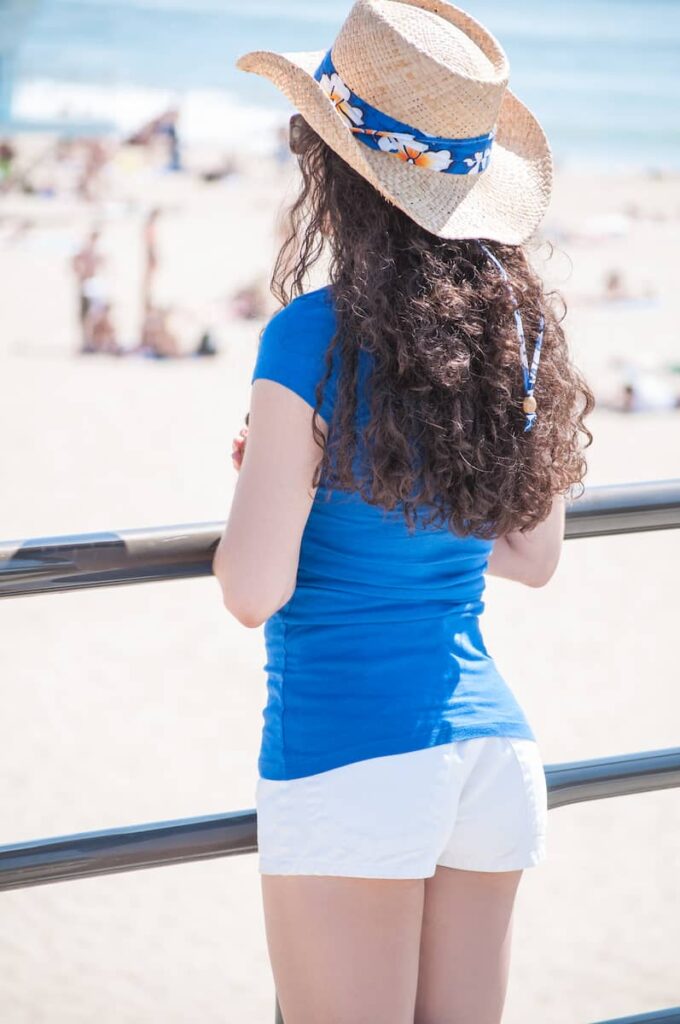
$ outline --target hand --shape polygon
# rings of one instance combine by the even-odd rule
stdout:
[[[231,457],[234,468],[238,471],[240,470],[243,458],[248,431],[248,426],[243,426],[239,432],[239,437],[233,439]],[[249,415],[246,415],[246,424],[248,423]]]

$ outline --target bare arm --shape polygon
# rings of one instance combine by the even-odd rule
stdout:
[[[315,468],[321,457],[321,450],[314,440],[311,425],[312,411],[308,403],[292,390],[273,380],[261,378],[252,383],[247,444],[245,448],[227,524],[214,555],[212,569],[221,586],[225,607],[244,625],[254,629],[287,602],[295,588],[301,539],[315,494],[312,483]],[[327,434],[327,423],[319,416],[319,425]]]
[[[554,499],[550,514],[545,520],[532,530],[523,534],[518,531],[510,533],[496,540],[490,556],[487,570],[488,574],[520,582],[533,587],[545,586],[554,573],[559,561],[565,529],[566,501],[564,495],[557,495]]]

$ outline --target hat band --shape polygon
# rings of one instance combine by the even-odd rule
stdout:
[[[338,114],[360,141],[371,148],[392,154],[407,163],[445,173],[464,175],[482,173],[488,167],[495,131],[472,138],[452,139],[424,134],[417,129],[393,118],[369,104],[351,91],[336,70],[329,50],[314,74],[315,79],[332,102]]]

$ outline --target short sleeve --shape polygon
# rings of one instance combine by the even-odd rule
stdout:
[[[325,353],[335,331],[336,320],[330,297],[325,288],[298,297],[272,317],[262,332],[250,384],[257,379],[264,378],[276,381],[293,391],[314,408],[316,384],[325,376]],[[331,417],[337,385],[337,370],[336,365],[326,385],[319,413],[329,424]]]

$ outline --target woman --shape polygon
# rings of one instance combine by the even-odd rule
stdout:
[[[291,212],[292,235],[279,254],[272,287],[284,307],[266,324],[253,373],[246,443],[235,442],[235,463],[241,466],[230,515],[213,562],[227,609],[249,628],[265,625],[267,688],[257,786],[258,844],[267,939],[277,993],[285,1024],[496,1024],[501,1018],[508,976],[512,909],[522,870],[544,860],[548,793],[536,735],[484,644],[479,625],[485,572],[536,587],[546,584],[557,566],[564,529],[565,495],[586,474],[582,448],[593,439],[583,422],[593,397],[569,359],[563,332],[522,247],[544,215],[552,180],[550,150],[536,118],[507,90],[508,60],[493,37],[468,15],[438,0],[357,0],[328,54],[247,54],[238,66],[268,76],[296,105],[290,143],[299,160],[303,186]],[[327,286],[304,292],[309,272],[324,252],[330,257]]]

